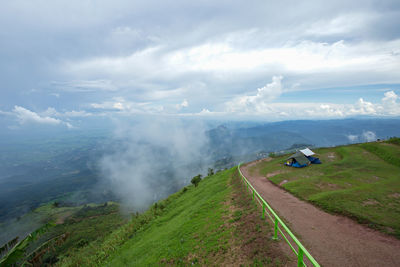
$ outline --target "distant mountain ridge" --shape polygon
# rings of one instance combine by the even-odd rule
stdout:
[[[371,134],[368,138],[376,137],[374,138],[386,139],[392,136],[400,136],[400,119],[345,119],[343,120],[319,120],[287,121],[267,123],[247,128],[229,128],[223,125],[217,127],[207,132],[210,139],[211,145],[216,156],[222,156],[253,153],[259,151],[265,151],[272,152],[289,148],[295,144],[311,144],[318,147],[325,146],[333,146],[358,142],[371,141],[366,139],[365,133]]]

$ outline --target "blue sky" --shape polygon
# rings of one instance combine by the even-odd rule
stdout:
[[[400,3],[395,1],[253,1],[246,3],[239,1],[104,1],[52,1],[48,0],[28,1],[16,0],[0,3],[0,114],[12,128],[22,128],[28,124],[45,124],[60,127],[74,128],[74,120],[84,120],[90,117],[107,117],[152,115],[185,117],[227,119],[238,118],[270,121],[292,119],[301,112],[303,118],[342,118],[360,116],[399,117],[400,111]]]

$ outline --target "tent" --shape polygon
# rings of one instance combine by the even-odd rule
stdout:
[[[306,157],[311,156],[316,154],[308,148],[306,148],[299,151],[306,156]]]
[[[295,167],[302,168],[300,167],[305,167],[311,164],[321,164],[321,162],[318,158],[311,156],[316,154],[308,148],[306,148],[297,152],[286,159],[286,161],[285,165]]]
[[[307,165],[311,164],[310,160],[302,153],[300,152],[296,152],[296,153],[292,155],[288,158],[287,157],[285,165],[299,168],[309,166]]]

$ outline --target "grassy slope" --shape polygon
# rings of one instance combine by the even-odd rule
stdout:
[[[259,171],[263,175],[274,173],[279,173],[269,179],[276,184],[281,184],[286,190],[303,199],[310,201],[328,211],[343,214],[356,219],[360,222],[366,223],[371,227],[376,228],[400,238],[400,166],[397,161],[400,154],[400,146],[382,142],[345,146],[333,148],[322,148],[315,151],[324,164],[312,166],[300,169],[283,166],[283,162],[287,156],[278,157],[269,162],[264,162],[254,167],[253,171]]]
[[[279,244],[264,237],[271,236],[271,227],[261,220],[259,211],[240,183],[235,168],[214,175],[203,180],[198,187],[190,186],[151,207],[147,212],[136,217],[130,222],[114,232],[103,242],[99,243],[94,242],[65,258],[60,264],[65,266],[100,265],[117,266],[190,265],[194,264],[205,265],[229,265],[241,263],[245,265],[253,264],[264,265],[279,265],[284,264],[289,260],[279,249]]]
[[[193,254],[194,262],[197,254],[203,254],[216,253],[220,250],[226,249],[230,235],[229,229],[225,228],[220,228],[224,223],[223,216],[227,214],[228,210],[224,207],[223,202],[232,189],[226,186],[226,180],[217,178],[226,178],[221,175],[218,177],[205,181],[197,188],[192,188],[171,204],[167,206],[167,211],[163,216],[158,218],[147,227],[145,231],[139,232],[109,259],[109,265],[114,266],[124,266],[127,264],[141,266],[163,262],[168,263],[185,263],[189,253]],[[197,240],[201,240],[201,248]]]
[[[56,207],[51,204],[44,205],[24,216],[26,220],[40,218],[43,223],[49,223],[50,227],[46,227],[46,230],[34,235],[34,238],[28,238],[23,242],[24,246],[18,250],[18,255],[9,257],[3,265],[8,266],[14,264],[20,265],[25,262],[36,265],[53,264],[63,257],[67,254],[77,250],[91,242],[95,241],[100,242],[109,234],[111,230],[117,228],[128,221],[119,215],[119,207],[116,203],[108,202],[107,205],[97,205],[93,204],[75,207]]]

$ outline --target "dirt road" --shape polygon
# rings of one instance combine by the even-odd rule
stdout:
[[[248,169],[256,163],[256,161],[240,167],[243,174],[260,194],[285,220],[289,222],[289,227],[318,262],[324,266],[400,266],[400,240],[371,229],[360,224],[344,216],[333,215],[325,212],[306,202],[300,200],[284,190],[275,185],[266,178],[259,175],[250,175]]]

